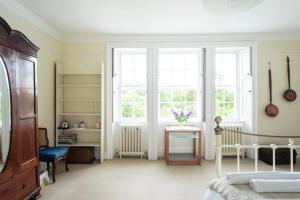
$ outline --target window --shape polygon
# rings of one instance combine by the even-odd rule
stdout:
[[[249,100],[251,98],[243,94],[250,92],[248,91],[252,89],[246,89],[245,87],[241,87],[246,84],[245,80],[250,76],[250,52],[249,48],[238,47],[234,48],[216,48],[215,63],[215,70],[216,74],[215,81],[215,95],[216,115],[221,116],[225,120],[241,120],[241,116],[243,112],[243,108],[247,106],[243,100],[245,97]]]
[[[173,120],[174,118],[171,113],[171,110],[174,109],[178,111],[192,111],[192,118],[200,118],[200,96],[202,76],[201,60],[202,54],[202,49],[196,48],[158,48],[158,61],[159,83],[159,116],[160,120]]]
[[[118,48],[114,50],[115,56],[114,58],[116,74],[115,75],[115,85],[114,90],[119,93],[119,100],[120,116],[121,120],[127,120],[131,119],[140,120],[146,119],[146,87],[147,57],[147,49],[143,48]]]

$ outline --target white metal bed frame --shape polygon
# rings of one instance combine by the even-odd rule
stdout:
[[[254,149],[254,154],[255,172],[258,172],[258,149],[261,148],[271,148],[272,150],[273,168],[274,173],[276,170],[276,160],[275,153],[276,149],[281,148],[289,148],[290,150],[290,172],[294,172],[293,155],[293,150],[295,149],[299,149],[300,145],[294,145],[294,139],[296,138],[300,138],[300,136],[277,136],[258,134],[247,133],[245,132],[233,131],[231,132],[236,132],[245,135],[260,137],[282,138],[286,138],[289,140],[289,144],[285,145],[278,145],[274,144],[266,145],[261,145],[257,144],[247,145],[238,144],[232,145],[223,145],[222,142],[222,133],[225,129],[221,128],[220,125],[222,118],[218,116],[214,119],[217,125],[214,130],[215,131],[216,139],[216,169],[217,177],[222,177],[222,148],[227,147],[229,147],[236,148],[237,156],[237,171],[239,174],[240,170],[240,151],[241,149],[250,148]],[[226,131],[230,131],[232,130],[228,130]]]

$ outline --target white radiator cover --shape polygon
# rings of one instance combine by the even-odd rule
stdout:
[[[145,152],[143,150],[143,131],[143,125],[130,125],[124,124],[120,126],[120,127],[119,148],[119,155],[121,159],[123,155],[128,156],[141,156],[142,159],[144,154],[145,156]]]
[[[237,131],[241,132],[243,127],[243,125],[239,123],[234,123],[236,124],[231,123],[233,124],[226,124],[222,125],[222,128],[225,129],[222,133],[222,144],[224,145],[228,145],[243,144],[243,138],[241,134],[240,133],[232,132],[230,131]],[[226,156],[230,156],[237,155],[236,148],[230,147],[223,147],[222,150],[222,155]],[[242,148],[242,154],[239,155],[242,155],[244,157],[245,152]]]

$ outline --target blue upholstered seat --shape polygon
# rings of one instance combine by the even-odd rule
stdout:
[[[62,156],[68,152],[69,151],[69,147],[50,147],[42,149],[39,151],[39,155],[41,158],[56,159]]]

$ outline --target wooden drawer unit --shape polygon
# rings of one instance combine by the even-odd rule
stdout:
[[[13,187],[14,189],[14,183],[12,180],[8,182],[2,185],[1,184],[0,191],[0,200],[15,200],[14,196],[12,196],[13,192],[14,192]]]
[[[78,164],[91,163],[95,160],[95,152],[94,147],[71,147],[70,151],[68,155],[68,163]]]
[[[24,34],[19,31],[12,29],[2,17],[0,17],[0,69],[1,79],[0,84],[4,86],[1,90],[4,99],[1,103],[3,117],[2,130],[1,134],[5,140],[1,140],[0,145],[3,148],[2,153],[7,154],[2,157],[0,171],[0,200],[31,200],[40,198],[39,174],[37,169],[38,159],[38,150],[39,148],[37,130],[38,130],[37,123],[38,116],[37,109],[37,53],[39,48],[32,43]],[[5,168],[1,169],[4,164]]]
[[[14,182],[15,182],[15,187],[14,191],[16,195],[16,200],[20,200],[23,199],[32,193],[37,187],[37,183],[36,170],[34,167],[23,172],[22,175],[17,176]]]

